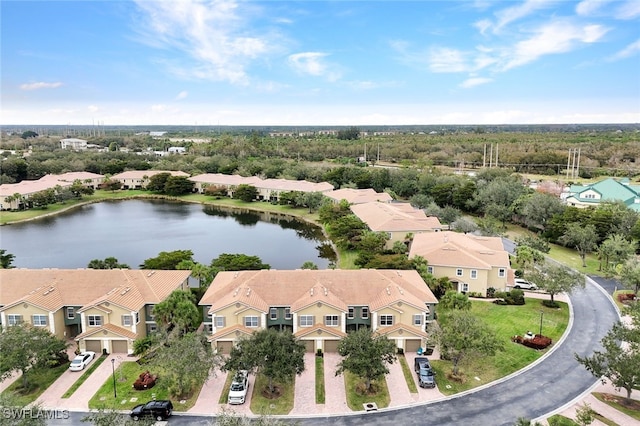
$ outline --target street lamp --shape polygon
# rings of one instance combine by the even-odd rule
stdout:
[[[540,314],[540,330],[539,335],[542,336],[542,331],[543,317],[543,313],[544,313],[541,309]]]
[[[114,398],[118,399],[117,398],[116,382],[115,375],[115,358],[113,358],[111,359],[112,367],[113,387],[114,391]]]

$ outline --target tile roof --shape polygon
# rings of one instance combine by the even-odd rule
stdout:
[[[75,341],[85,338],[89,337],[97,333],[102,332],[109,332],[134,340],[138,338],[138,334],[124,328],[115,325],[110,323],[108,323],[100,327],[91,328],[88,330],[74,337]]]
[[[190,175],[182,171],[156,170],[133,170],[129,171],[125,171],[121,173],[112,176],[111,179],[113,180],[128,179],[142,179],[146,177],[149,178],[152,176],[163,173],[168,173],[174,176],[190,177]]]
[[[478,269],[490,269],[494,267],[500,267],[509,268],[509,254],[504,248],[500,237],[486,237],[448,231],[443,231],[438,233],[424,233],[415,235],[410,248],[409,257],[420,256],[426,259],[430,265],[445,266],[470,267]]]
[[[198,183],[206,183],[214,185],[229,185],[236,186],[242,184],[250,185],[260,189],[265,189],[281,191],[323,192],[330,191],[334,188],[330,183],[324,182],[317,183],[304,180],[270,179],[262,179],[256,176],[245,177],[238,175],[214,174],[209,173],[194,176],[189,179]]]
[[[317,335],[319,330],[326,333],[339,337],[345,337],[347,334],[341,331],[340,327],[328,327],[323,324],[317,323],[310,327],[300,327],[294,335],[295,337],[300,338],[309,334],[315,333]]]
[[[376,333],[383,335],[389,334],[399,330],[402,330],[414,335],[422,337],[427,337],[428,335],[422,328],[418,327],[411,327],[403,323],[397,323],[391,326],[378,327],[376,330]]]
[[[361,204],[371,202],[390,202],[394,200],[391,195],[385,192],[379,193],[371,188],[363,189],[344,188],[327,192],[324,195],[336,201],[346,200],[350,204]]]
[[[633,203],[633,201],[639,194],[636,186],[630,185],[628,179],[622,180],[622,181],[612,178],[608,178],[591,184],[583,185],[572,185],[569,190],[570,195],[583,202],[595,202],[609,200],[617,200],[625,202],[627,204]],[[592,190],[595,191],[601,195],[601,199],[597,200],[581,197],[581,194],[588,190]]]
[[[201,300],[199,305],[211,305],[210,312],[214,312],[235,303],[254,306],[263,312],[274,306],[291,306],[293,311],[314,303],[324,303],[346,311],[346,307],[360,305],[381,307],[386,303],[402,301],[423,309],[426,303],[438,303],[436,299],[417,272],[412,270],[336,270],[289,270],[223,271],[218,274]]]
[[[83,269],[0,269],[0,307],[26,302],[54,311],[64,306],[96,306],[105,302],[113,303],[131,310],[137,310],[147,303],[155,304],[163,300],[189,277],[190,271],[178,270],[162,271],[117,269],[107,270]]]
[[[369,202],[370,203],[356,204],[351,206],[352,212],[365,223],[372,231],[379,232],[397,232],[401,231],[414,232],[439,230],[443,228],[437,217],[432,217],[428,216],[421,210],[415,208],[408,203],[391,203]]]

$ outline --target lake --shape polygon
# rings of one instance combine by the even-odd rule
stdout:
[[[305,261],[312,261],[321,269],[326,269],[335,258],[335,254],[319,227],[292,217],[273,213],[231,209],[162,200],[121,200],[84,205],[69,211],[40,219],[0,227],[0,247],[15,256],[12,266],[24,268],[86,268],[90,260],[114,257],[136,270],[145,259],[156,257],[161,251],[191,250],[195,261],[208,264],[222,253],[239,253],[258,257],[274,269],[299,269]]]

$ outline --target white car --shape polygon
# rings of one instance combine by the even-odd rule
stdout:
[[[72,360],[68,370],[75,371],[80,371],[84,369],[95,357],[95,352],[87,351],[88,352],[83,352],[78,355]]]
[[[233,379],[231,384],[228,396],[228,403],[233,405],[238,404],[242,404],[245,402],[248,389],[249,385],[248,378],[248,371],[244,370],[239,370],[236,374]]]
[[[538,288],[536,284],[520,278],[516,278],[514,282],[514,288],[518,289],[527,290],[537,290]]]

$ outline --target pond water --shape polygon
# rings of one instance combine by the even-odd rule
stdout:
[[[298,269],[307,261],[313,262],[321,269],[327,268],[336,256],[319,227],[285,215],[222,208],[161,200],[127,200],[123,201],[109,201],[85,205],[64,213],[31,221],[0,227],[0,247],[15,256],[12,266],[26,268],[86,268],[90,260],[114,257],[136,270],[145,259],[156,257],[161,251],[191,250],[195,261],[208,264],[222,253],[239,253],[258,257],[274,269]]]

